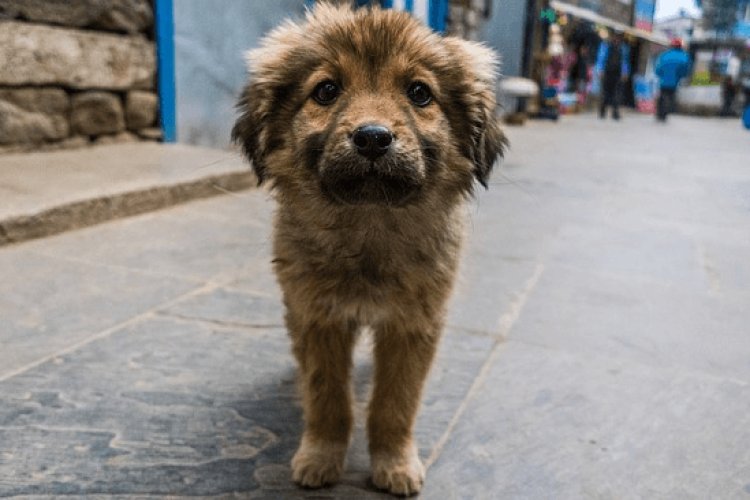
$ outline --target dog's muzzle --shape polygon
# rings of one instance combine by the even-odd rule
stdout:
[[[383,161],[357,161],[355,165],[349,164],[330,166],[321,174],[321,185],[323,193],[332,201],[343,204],[359,205],[368,204],[377,204],[393,206],[403,206],[415,200],[422,187],[421,181],[413,174],[409,168],[387,168]]]
[[[400,153],[394,135],[390,129],[380,124],[368,123],[357,128],[348,136],[349,144],[348,152],[338,157],[335,163],[328,163],[322,171],[320,179],[323,192],[328,198],[337,203],[356,205],[371,204],[379,204],[393,206],[403,206],[414,200],[422,185],[422,179],[412,164],[413,160]]]

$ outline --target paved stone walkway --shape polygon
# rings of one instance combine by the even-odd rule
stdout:
[[[750,135],[735,122],[677,117],[664,127],[632,114],[619,123],[584,116],[508,130],[514,145],[501,173],[471,207],[473,224],[445,338],[427,389],[417,427],[422,456],[430,466],[423,498],[512,499],[750,499]],[[279,295],[269,267],[269,217],[273,206],[263,192],[253,190],[201,201],[43,239],[0,248],[0,495],[30,498],[145,498],[192,496],[235,498],[383,498],[368,485],[368,461],[361,427],[356,434],[344,482],[334,488],[304,492],[290,483],[288,465],[302,426],[294,385],[294,368],[282,322]],[[364,341],[358,352],[356,393],[364,400],[371,370]]]
[[[98,146],[52,152],[5,154],[0,156],[0,246],[55,234],[123,217],[141,214],[191,200],[219,195],[228,190],[239,190],[255,185],[257,181],[240,157],[232,152],[182,145],[139,142]]]

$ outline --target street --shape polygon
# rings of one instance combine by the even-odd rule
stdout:
[[[471,217],[461,271],[439,355],[428,382],[416,430],[421,457],[429,467],[422,498],[433,499],[750,499],[750,134],[735,120],[672,116],[666,125],[644,115],[626,114],[620,122],[583,115],[507,129],[512,148],[492,178],[488,192],[480,190],[469,206]],[[389,498],[368,484],[369,462],[363,427],[371,367],[366,337],[358,346],[355,379],[358,423],[343,482],[335,487],[314,491],[298,489],[290,480],[289,463],[302,430],[301,409],[296,397],[294,364],[283,324],[280,294],[271,272],[269,235],[273,204],[266,191],[251,189],[0,248],[0,496],[149,498],[189,496],[236,498]]]

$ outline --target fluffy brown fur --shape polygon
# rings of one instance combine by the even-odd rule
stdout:
[[[413,494],[420,490],[425,475],[411,434],[422,390],[439,339],[462,240],[462,203],[472,192],[475,180],[484,185],[505,141],[495,118],[495,54],[481,45],[435,34],[405,13],[382,10],[356,10],[324,4],[317,6],[302,23],[287,22],[266,37],[260,49],[249,52],[250,80],[238,104],[242,113],[232,133],[251,160],[259,181],[271,183],[279,206],[275,216],[274,263],[287,311],[286,320],[299,368],[305,419],[303,439],[292,461],[293,479],[303,486],[316,487],[336,482],[341,474],[353,424],[350,375],[355,334],[366,325],[374,332],[375,381],[367,422],[374,485],[397,494]],[[372,159],[359,152],[354,132],[366,124],[388,128],[392,140],[382,155]],[[321,82],[332,82],[335,92],[321,92]],[[431,99],[425,104],[422,93],[413,90],[418,83]]]

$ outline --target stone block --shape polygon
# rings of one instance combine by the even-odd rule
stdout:
[[[2,0],[0,0],[0,20],[9,19],[13,19],[19,16],[19,10],[16,4],[18,2],[13,2]]]
[[[33,22],[48,23],[74,27],[84,27],[132,33],[142,32],[153,25],[153,11],[148,0],[0,0],[0,18],[4,15],[11,18],[20,17]]]
[[[39,150],[46,151],[51,151],[67,149],[76,149],[85,147],[89,145],[89,140],[87,137],[76,135],[57,142],[45,144]]]
[[[69,109],[69,96],[61,89],[35,89],[0,89],[0,144],[27,144],[62,139],[68,136],[69,128],[66,116]]]
[[[155,93],[143,91],[132,91],[127,93],[125,109],[128,130],[135,130],[150,127],[155,123],[157,108],[157,97]]]
[[[149,140],[159,141],[163,139],[163,134],[161,129],[157,127],[148,128],[142,129],[137,132],[140,137],[144,139]]]
[[[0,154],[26,153],[49,152],[70,149],[77,149],[85,147],[90,144],[88,137],[78,136],[72,136],[59,141],[39,143],[21,143],[4,146],[0,146]],[[3,243],[1,237],[0,239],[0,247]]]
[[[72,97],[71,110],[71,126],[75,132],[85,135],[111,134],[123,131],[125,127],[124,113],[120,99],[117,95],[106,92],[93,91],[79,94]]]
[[[138,136],[130,132],[125,131],[116,134],[106,135],[99,136],[94,142],[94,145],[100,145],[119,144],[132,142],[136,142],[140,140]]]
[[[0,85],[14,86],[33,85],[56,85],[80,89],[129,89],[133,88],[148,89],[153,88],[156,67],[154,44],[141,37],[98,33],[37,25],[13,21],[0,21],[0,61],[4,62],[0,74]]]

